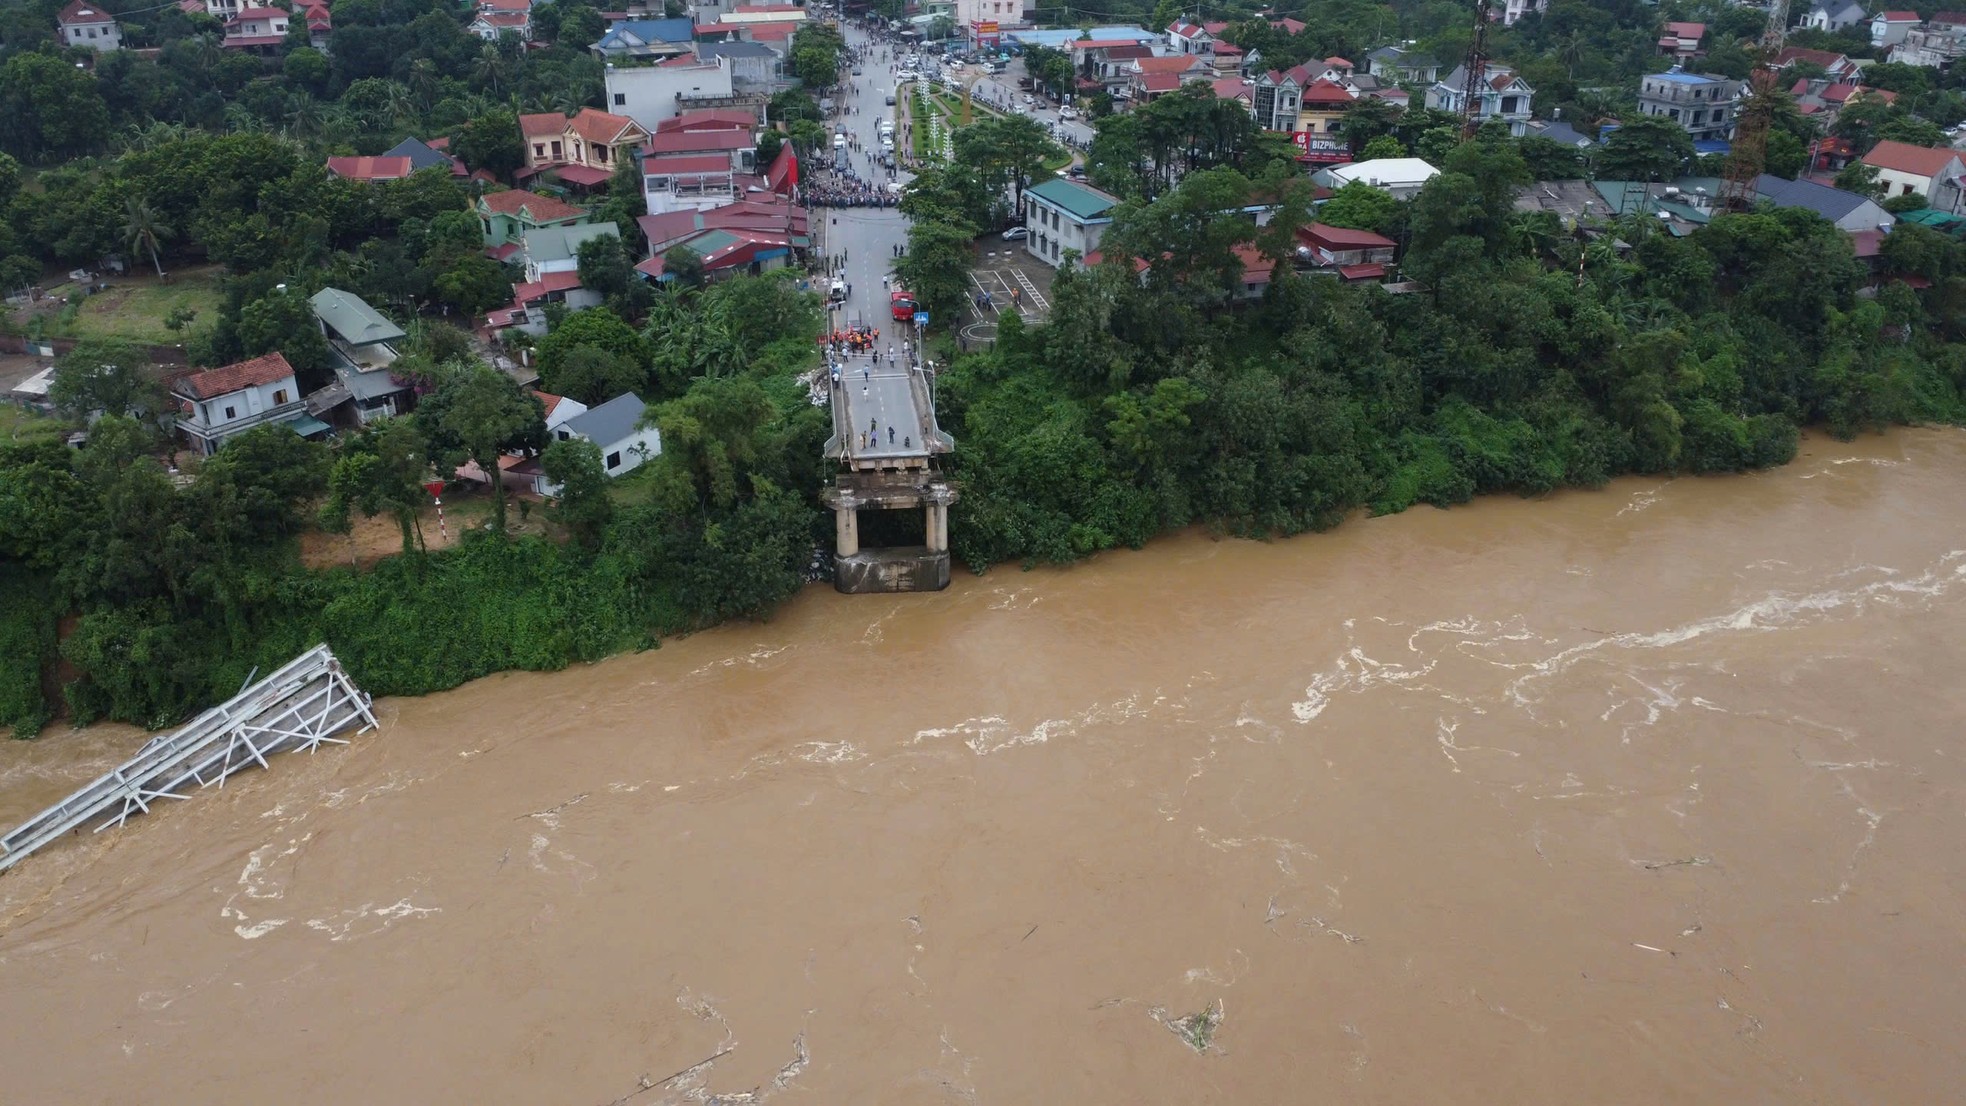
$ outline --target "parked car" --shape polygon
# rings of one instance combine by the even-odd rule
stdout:
[[[1016,241],[1028,238],[1028,228],[1021,227],[1013,227],[1003,232],[1001,237],[1007,241]]]
[[[885,97],[885,105],[892,106],[896,104],[896,97],[893,92],[889,92]]]
[[[1079,117],[1079,111],[1070,105],[1066,105],[1059,110],[1059,116],[1061,120],[1071,120]]]

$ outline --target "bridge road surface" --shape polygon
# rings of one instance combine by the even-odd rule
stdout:
[[[917,409],[910,381],[912,370],[884,361],[876,367],[868,357],[853,357],[845,360],[840,387],[848,431],[845,449],[848,457],[863,460],[879,460],[922,455],[925,451],[922,425],[926,414]],[[893,442],[889,442],[889,429],[893,429]],[[863,447],[861,435],[869,434]]]
[[[825,254],[848,257],[842,276],[852,289],[845,303],[832,310],[828,329],[843,329],[856,318],[881,332],[881,346],[893,345],[898,359],[903,339],[913,341],[913,325],[895,322],[890,315],[888,292],[881,281],[896,265],[895,246],[906,247],[908,220],[895,208],[816,208],[814,215],[825,219]],[[848,86],[833,98],[843,107],[855,107],[859,114],[837,114],[828,124],[836,129],[843,127],[859,141],[861,149],[848,151],[850,165],[859,178],[885,187],[887,170],[878,165],[880,119],[893,118],[896,108],[885,105],[885,97],[893,92],[899,100],[905,93],[897,92],[892,62],[867,60],[860,63],[861,76],[853,77],[848,66],[841,79]],[[882,49],[858,26],[845,27],[847,43],[857,49]],[[897,168],[896,181],[904,185],[914,178],[910,172]],[[863,359],[848,359],[852,376],[857,380]],[[907,136],[897,131],[897,154],[906,147]],[[867,423],[863,417],[857,429],[864,429]]]

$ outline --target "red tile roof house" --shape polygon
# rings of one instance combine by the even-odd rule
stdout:
[[[58,36],[63,46],[90,49],[102,52],[119,49],[122,43],[120,29],[114,17],[103,11],[96,3],[83,0],[73,0],[57,14]]]
[[[636,148],[650,137],[647,131],[633,119],[587,107],[569,118],[555,113],[526,114],[519,116],[526,156],[526,166],[514,175],[522,181],[549,172],[561,181],[584,190],[607,184],[621,163],[631,162]]]
[[[347,180],[362,182],[389,181],[406,179],[414,171],[409,157],[329,157],[327,161],[327,168],[333,174]]]
[[[296,431],[305,434],[322,432],[328,428],[306,413],[294,371],[281,353],[274,352],[239,363],[180,376],[170,384],[170,392],[180,407],[176,427],[190,445],[205,455],[214,454],[226,440],[265,424],[294,423]]]
[[[242,8],[239,13],[227,22],[222,46],[227,49],[243,50],[260,54],[272,54],[285,42],[291,17],[289,12],[276,8]]]
[[[1878,171],[1878,182],[1884,189],[1884,198],[1913,194],[1924,195],[1930,208],[1954,214],[1966,214],[1966,197],[1962,196],[1962,177],[1966,177],[1966,163],[1960,152],[1950,149],[1921,147],[1890,140],[1879,141],[1861,160]]]

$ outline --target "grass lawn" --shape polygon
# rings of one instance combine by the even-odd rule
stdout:
[[[50,336],[82,338],[119,338],[160,345],[181,343],[192,330],[217,316],[221,301],[216,265],[173,272],[168,283],[161,283],[153,272],[114,279],[109,288],[54,316],[47,332]],[[174,332],[165,326],[165,318],[180,307],[198,312],[196,320],[182,332]],[[49,290],[52,296],[63,296],[79,291],[77,285],[65,284]]]
[[[40,415],[10,403],[0,403],[0,442],[23,442],[53,436],[62,430],[64,424],[60,421]]]

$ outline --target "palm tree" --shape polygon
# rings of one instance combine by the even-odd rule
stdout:
[[[473,69],[473,77],[484,86],[496,92],[503,91],[509,76],[509,62],[496,43],[486,42],[481,49],[479,57]]]
[[[437,68],[434,62],[428,58],[418,58],[412,64],[407,77],[409,90],[415,95],[420,105],[426,109],[434,105],[442,89]]]
[[[1574,80],[1577,65],[1585,56],[1588,48],[1589,40],[1581,31],[1572,30],[1555,42],[1556,60],[1566,65],[1570,77]]]
[[[327,118],[320,101],[313,96],[304,93],[294,96],[288,114],[289,132],[297,137],[307,138],[317,137],[322,131]]]
[[[408,86],[400,82],[391,81],[384,103],[385,108],[393,123],[400,124],[405,123],[418,117],[420,113],[418,99]]]
[[[132,195],[126,199],[126,211],[127,219],[123,231],[132,253],[147,248],[160,279],[164,276],[158,250],[160,241],[171,236],[171,231],[165,226],[146,200]]]

